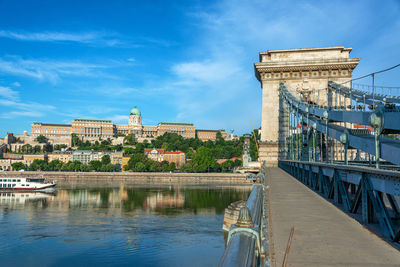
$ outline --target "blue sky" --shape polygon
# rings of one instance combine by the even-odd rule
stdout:
[[[70,123],[74,118],[83,117],[112,119],[114,123],[126,124],[130,109],[136,105],[141,109],[144,125],[154,125],[162,121],[174,121],[191,122],[200,129],[234,129],[237,135],[250,131],[250,119],[255,127],[259,127],[261,119],[261,88],[254,75],[253,63],[258,61],[258,52],[270,49],[279,49],[343,45],[353,47],[352,57],[363,57],[353,76],[356,77],[400,63],[400,1],[269,1],[265,0],[197,1],[71,1],[39,1],[0,0],[0,137],[8,132],[21,133],[35,121],[54,123]],[[399,86],[399,69],[376,77],[376,85]]]

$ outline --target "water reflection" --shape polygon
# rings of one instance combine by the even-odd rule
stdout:
[[[13,207],[21,206],[25,206],[26,204],[33,203],[39,204],[46,203],[46,199],[54,197],[53,193],[31,192],[1,192],[0,195],[0,206],[6,206],[10,208]]]
[[[54,194],[34,193],[0,193],[0,234],[2,238],[0,245],[0,257],[4,266],[69,266],[73,265],[88,266],[98,265],[171,266],[215,266],[224,250],[224,241],[222,229],[224,209],[232,202],[247,198],[251,187],[231,188],[166,186],[168,187],[140,187],[120,185],[116,187],[80,188],[72,188],[58,189]],[[35,255],[41,255],[40,263]]]
[[[183,213],[211,212],[213,213],[222,214],[227,205],[238,199],[245,199],[249,191],[248,187],[230,189],[226,189],[175,187],[148,188],[128,187],[121,184],[119,188],[102,188],[80,189],[59,189],[54,194],[38,193],[20,193],[16,192],[12,193],[4,193],[0,194],[0,203],[11,208],[19,204],[36,206],[37,202],[43,203],[43,208],[54,208],[58,207],[59,209],[88,208],[92,209],[103,208],[111,210],[119,209],[125,212],[138,210],[150,213],[167,214],[175,212]]]

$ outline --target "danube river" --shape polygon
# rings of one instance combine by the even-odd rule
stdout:
[[[175,186],[161,187],[140,187],[119,185],[115,187],[79,188],[59,188],[54,194],[34,193],[0,193],[0,257],[2,266],[159,266],[216,266],[224,250],[224,237],[222,229],[224,209],[232,202],[247,198],[250,192],[249,186],[231,188],[227,187],[221,188],[215,186],[205,187],[181,187]]]

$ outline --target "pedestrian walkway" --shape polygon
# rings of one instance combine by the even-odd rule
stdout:
[[[288,266],[400,266],[400,252],[372,233],[332,204],[279,168],[268,168],[267,173],[267,183],[269,187],[271,242],[272,263],[280,267],[283,260],[291,228],[294,225],[295,230],[288,259]]]

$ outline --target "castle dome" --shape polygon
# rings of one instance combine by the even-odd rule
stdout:
[[[137,107],[136,105],[130,112],[130,115],[139,115],[140,116],[141,115],[140,111]]]

